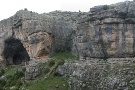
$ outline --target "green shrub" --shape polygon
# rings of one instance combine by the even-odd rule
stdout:
[[[69,52],[57,52],[59,53],[54,53],[51,57],[54,59],[60,60],[62,59],[66,60],[64,59],[76,59],[76,56]]]
[[[104,5],[103,8],[104,10],[108,10],[109,9],[109,5]]]
[[[130,90],[134,90],[135,88],[135,80],[132,80],[129,82]]]
[[[0,72],[0,76],[1,76],[5,73],[4,69],[1,69]]]
[[[24,84],[20,81],[22,80],[17,80],[16,83],[16,87],[18,88]]]
[[[63,76],[58,72],[57,71],[53,73],[53,76]]]
[[[7,86],[11,86],[16,84],[16,80],[17,80],[25,75],[24,74],[22,71],[15,71],[17,72],[13,75],[12,76],[8,76]]]
[[[23,9],[26,11],[28,11],[28,9],[26,8]]]
[[[18,71],[13,75],[8,75],[7,78],[8,79],[6,83],[5,87],[9,87],[17,85],[16,86],[16,88],[20,87],[22,85],[22,81],[21,83],[20,78],[24,76],[24,73],[22,71]]]
[[[8,87],[14,86],[16,83],[16,81],[12,76],[7,82],[5,86]]]
[[[44,73],[47,74],[50,70],[50,69],[46,67],[44,70]]]
[[[6,81],[2,80],[0,80],[0,90],[5,90],[4,87],[6,83]]]
[[[20,71],[17,71],[14,75],[15,78],[18,79],[24,76],[24,72]]]
[[[12,78],[12,75],[6,75],[7,80],[8,79]]]
[[[23,84],[21,80],[22,77],[24,77],[24,73],[25,69],[24,71],[23,68],[19,71],[15,71],[17,70],[13,67],[8,67],[7,69],[3,70],[1,70],[2,75],[4,72],[4,76],[6,76],[6,81],[2,80],[0,80],[0,90],[10,90],[11,86],[12,87],[14,88],[11,90],[19,90],[19,89]]]
[[[55,61],[54,60],[50,60],[48,63],[48,64],[51,68],[55,63]]]
[[[1,84],[0,85],[0,90],[3,90],[3,88]]]
[[[3,86],[7,83],[6,82],[5,80],[0,80],[0,85]]]
[[[24,73],[26,71],[26,67],[23,67],[22,70]]]
[[[63,58],[62,60],[60,60],[58,61],[58,65],[63,65],[65,62]]]

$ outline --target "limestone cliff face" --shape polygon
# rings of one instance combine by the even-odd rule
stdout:
[[[31,58],[32,57],[39,57],[48,55],[51,51],[51,44],[52,42],[51,35],[49,34],[51,30],[50,29],[51,19],[49,17],[45,17],[45,19],[43,16],[36,13],[21,10],[21,11],[18,12],[13,16],[8,19],[1,21],[0,26],[0,32],[1,42],[10,36],[12,36],[21,40],[21,41],[28,52]],[[1,43],[1,47],[3,44],[4,43]],[[2,47],[1,50],[2,52]]]
[[[79,55],[80,57],[80,59],[85,59],[93,57],[94,58],[98,58],[123,57],[127,57],[134,56],[135,47],[135,17],[135,9],[134,11],[135,6],[135,2],[131,2],[127,1],[125,2],[119,3],[112,5],[106,6],[108,5],[93,7],[85,19],[81,20],[79,24],[77,29],[75,39],[74,37],[73,51]]]
[[[19,11],[13,16],[0,22],[0,42],[1,42],[0,46],[1,46],[0,51],[2,51],[3,47],[3,40],[10,36],[13,36],[20,39],[27,50],[31,58],[32,57],[42,57],[46,56],[52,52],[69,50],[76,54],[81,58],[79,59],[100,58],[121,57],[130,57],[134,56],[135,48],[134,36],[135,34],[135,2],[131,1],[127,1],[125,2],[119,3],[111,5],[108,5],[96,6],[90,9],[90,12],[85,13],[81,12],[64,12],[56,11],[48,13],[40,14],[33,12],[25,10],[21,10]]]
[[[64,12],[56,11],[49,13],[40,14],[33,12],[25,10],[20,10],[13,16],[0,22],[0,35],[1,39],[0,40],[1,44],[0,45],[1,47],[0,54],[3,50],[3,41],[9,37],[10,36],[12,36],[21,40],[21,41],[28,52],[31,58],[34,57],[38,57],[43,58],[47,56],[53,52],[58,51],[71,50],[72,46],[72,41],[74,32],[76,29],[76,20],[78,17],[79,12]]]

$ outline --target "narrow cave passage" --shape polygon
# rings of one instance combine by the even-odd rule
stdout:
[[[13,65],[11,64],[16,65],[21,64],[23,62],[27,62],[31,59],[30,58],[26,50],[20,40],[12,37],[10,37],[4,41],[4,49],[2,53],[2,55],[4,59],[6,62],[4,62],[8,65]]]

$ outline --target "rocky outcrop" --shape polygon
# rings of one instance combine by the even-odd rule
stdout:
[[[30,64],[26,66],[25,77],[26,80],[32,80],[36,79],[36,78],[44,73],[44,63],[41,63],[40,59],[36,58],[32,58],[32,60],[28,63]]]
[[[135,79],[134,81],[135,74],[135,70],[134,66],[135,60],[134,55],[135,57],[135,1],[127,1],[119,3],[110,5],[106,5],[96,6],[90,9],[90,11],[86,13],[82,12],[64,12],[56,11],[48,13],[40,14],[33,12],[25,10],[20,10],[13,16],[0,22],[0,53],[3,51],[4,45],[3,41],[10,36],[19,39],[24,46],[28,53],[30,57],[35,59],[30,61],[30,64],[26,68],[26,74],[25,72],[26,79],[35,79],[42,71],[43,67],[39,62],[35,63],[34,61],[39,61],[34,57],[40,59],[44,58],[54,52],[65,51],[71,51],[78,56],[80,61],[73,63],[66,63],[62,66],[59,66],[58,71],[61,75],[69,76],[70,80],[69,79],[70,89],[73,90],[133,90],[135,85]]]
[[[53,27],[52,32],[52,47],[54,52],[65,51],[71,51],[72,47],[73,41],[74,36],[77,29],[77,24],[79,19],[86,15],[86,13],[82,12],[68,12],[54,11],[55,12],[50,12],[48,15],[52,16],[54,19]]]
[[[16,38],[20,39],[26,49],[31,57],[38,57],[42,58],[49,55],[50,53],[60,51],[67,51],[65,50],[71,51],[71,49],[74,54],[78,55],[80,60],[82,60],[92,58],[114,58],[130,57],[134,57],[135,48],[134,46],[135,42],[134,38],[135,16],[135,12],[134,8],[135,6],[135,2],[133,1],[127,1],[119,3],[110,5],[106,5],[96,6],[90,9],[90,11],[86,13],[82,12],[66,12],[56,11],[48,13],[40,14],[33,12],[25,10],[21,10],[19,11],[13,16],[0,22],[0,40],[1,44],[0,45],[1,49],[0,51],[2,51],[3,47],[3,41],[10,36],[14,36]]]
[[[49,21],[51,22],[49,18],[48,17],[44,19],[43,16],[36,13],[31,12],[23,10],[22,10],[20,11],[19,11],[13,16],[8,19],[4,20],[0,22],[0,30],[1,34],[0,32],[1,42],[2,42],[10,36],[13,36],[15,38],[20,39],[30,56],[31,57],[39,57],[47,55],[51,52],[51,44],[52,40],[51,39],[51,35],[47,32],[50,31],[49,24],[50,24]],[[3,48],[3,43],[1,43],[1,48],[2,46]],[[46,19],[46,22],[42,21]],[[47,24],[43,24],[47,22],[48,22]],[[2,51],[2,48],[1,49],[0,51]]]
[[[74,31],[76,30],[78,17],[79,13],[77,12],[64,12],[56,11],[49,13],[40,14],[33,12],[25,10],[20,10],[13,16],[0,22],[0,32],[1,42],[0,46],[1,48],[0,52],[4,51],[3,50],[3,41],[9,37],[10,36],[14,37],[15,38],[20,39],[27,51],[31,58],[34,57],[44,58],[54,52],[59,51],[71,50],[72,46],[72,40],[74,35]]]
[[[66,63],[62,66],[59,66],[58,71],[61,74],[66,76],[70,78],[68,82],[70,86],[70,90],[132,90],[134,87],[134,78],[135,74],[134,67],[134,62],[129,62],[130,61],[134,61],[135,59],[135,58],[125,58],[121,59],[117,58],[111,58],[113,59],[108,59],[105,61],[101,59],[93,59],[84,61],[80,61],[73,63]],[[128,63],[123,63],[123,62],[127,61]],[[115,60],[118,60],[116,63]],[[119,60],[121,63],[118,63]]]
[[[73,42],[73,52],[77,53],[80,57],[80,59],[93,58],[103,58],[122,57],[134,57],[134,50],[135,52],[134,45],[134,31],[135,23],[134,19],[135,15],[134,6],[135,6],[135,2],[126,1],[126,2],[119,3],[111,5],[108,5],[98,6],[90,9],[92,10],[89,12],[89,16],[85,17],[82,21],[81,19],[80,22],[76,31],[76,35]]]
[[[134,64],[135,58],[133,58],[135,54],[134,52],[135,50],[134,45],[135,37],[134,39],[135,29],[135,23],[134,19],[135,15],[134,10],[135,2],[126,1],[126,2],[119,3],[111,5],[95,6],[97,7],[91,8],[91,9],[89,13],[88,12],[86,16],[79,20],[76,32],[75,33],[73,41],[73,45],[72,49],[73,53],[74,53],[79,56],[79,61],[78,61],[74,63],[66,63],[58,68],[58,72],[61,74],[66,76],[70,78],[69,80],[70,90],[130,90],[134,89],[135,82],[134,79]],[[128,57],[133,57],[131,58]]]

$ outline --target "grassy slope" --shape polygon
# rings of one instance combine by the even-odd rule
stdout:
[[[54,53],[51,57],[54,59],[75,59],[76,57],[70,53],[68,52],[61,52],[57,53]]]
[[[9,67],[5,69],[5,75],[14,75],[14,74],[16,70],[16,68],[14,67],[9,66]]]
[[[68,84],[66,78],[65,78],[61,76],[53,76],[52,73],[49,77],[45,78],[44,77],[46,76],[43,76],[39,79],[36,81],[34,82],[36,83],[30,83],[32,84],[28,86],[27,89],[32,90],[68,90]],[[58,52],[60,53],[56,53],[51,56],[52,59],[55,59],[55,63],[56,63],[62,60],[66,60],[70,61],[71,60],[72,61],[76,59],[76,57],[70,53],[68,52]]]
[[[69,52],[61,52],[57,53],[54,53],[51,57],[52,59],[59,60],[65,60],[65,62],[73,62],[78,59],[77,58],[77,57]]]
[[[49,72],[40,76],[37,80],[33,81],[26,82],[26,83],[21,86],[22,88],[23,86],[25,90],[27,89],[30,90],[68,90],[68,83],[66,78],[62,76],[54,76],[55,71],[57,67],[56,67],[58,63],[64,60],[70,61],[70,60],[72,61],[76,59],[76,57],[70,53],[68,52],[59,52],[61,53],[56,53],[51,56],[52,60],[56,63],[52,66],[49,66],[50,61],[49,63],[48,61],[48,64],[45,65],[45,67],[50,69],[50,73],[51,72],[51,68],[53,72],[49,74],[49,75],[48,77],[47,75]],[[3,75],[9,75],[14,76],[16,72],[19,68],[23,68],[20,66],[10,66],[6,69],[5,70],[5,74]],[[61,65],[60,63],[59,65]],[[47,77],[46,79],[46,75]]]
[[[45,79],[41,78],[43,79],[40,79],[34,83],[32,83],[29,87],[28,85],[27,89],[32,90],[68,90],[68,84],[64,77],[52,76],[49,77]]]

